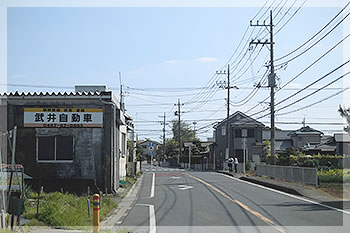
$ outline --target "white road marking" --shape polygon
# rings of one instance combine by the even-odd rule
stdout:
[[[155,212],[154,207],[153,205],[149,205],[149,209],[150,221],[150,233],[156,233],[156,223]]]
[[[155,183],[155,174],[154,172],[152,178],[152,182],[151,191],[150,198],[153,198],[154,197]]]
[[[180,179],[182,177],[172,176],[171,179]]]
[[[149,233],[156,233],[156,221],[154,205],[142,204],[137,204],[135,205],[144,206],[148,206],[149,208],[149,221],[150,221],[149,225],[150,229]]]
[[[343,210],[330,206],[314,201],[307,199],[302,197],[296,196],[292,194],[285,193],[281,191],[276,190],[260,185],[239,179],[225,174],[217,173],[216,174],[220,175],[233,179],[237,181],[251,185],[264,189],[277,193],[290,197],[307,202],[321,206],[327,208],[350,215],[350,212],[348,211]]]
[[[194,186],[184,185],[178,185],[179,189],[182,190],[192,189],[193,187]]]

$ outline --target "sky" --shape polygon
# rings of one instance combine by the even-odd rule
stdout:
[[[269,23],[269,11],[272,10],[274,25],[274,56],[277,77],[276,108],[276,127],[289,130],[301,128],[304,117],[307,124],[328,134],[342,131],[342,119],[337,111],[339,104],[346,105],[346,91],[319,104],[314,103],[337,93],[349,86],[349,75],[311,96],[293,105],[287,106],[338,78],[348,70],[349,64],[326,77],[306,90],[283,102],[279,102],[341,65],[348,59],[345,52],[349,45],[350,37],[301,75],[297,75],[345,37],[350,32],[343,25],[349,24],[348,18],[309,50],[283,66],[280,64],[297,55],[328,32],[350,12],[350,6],[316,38],[296,52],[283,59],[279,59],[304,43],[321,29],[346,5],[345,1],[321,7],[311,1],[289,1],[269,0],[248,6],[212,7],[203,7],[199,4],[191,7],[137,7],[86,7],[82,4],[75,7],[55,7],[42,5],[46,7],[21,7],[21,3],[6,7],[6,33],[6,59],[7,81],[0,84],[9,92],[14,91],[74,91],[74,85],[98,84],[105,85],[119,96],[121,83],[127,112],[134,120],[139,139],[148,138],[159,141],[162,134],[162,116],[166,113],[166,138],[171,137],[171,120],[178,118],[173,114],[177,109],[176,102],[181,101],[181,119],[198,130],[197,135],[203,140],[212,136],[213,124],[226,117],[226,100],[227,90],[220,88],[220,83],[227,80],[227,75],[216,75],[217,71],[227,71],[227,64],[231,64],[230,85],[239,87],[231,90],[230,99],[232,103],[230,113],[241,111],[257,119],[268,126],[270,121],[267,111],[255,114],[269,106],[269,89],[263,81],[266,74],[270,51],[268,45],[249,45],[252,39],[270,39],[268,30],[264,27],[249,26],[250,21],[262,24],[264,19]],[[262,88],[253,89],[261,80]],[[294,113],[288,113],[303,107],[308,107]],[[284,87],[292,78],[296,79]]]

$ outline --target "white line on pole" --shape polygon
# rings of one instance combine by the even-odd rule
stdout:
[[[281,191],[276,190],[263,186],[253,183],[235,178],[224,174],[216,173],[219,175],[225,176],[225,177],[233,179],[238,181],[244,183],[258,187],[277,193],[290,197],[307,202],[321,206],[329,209],[344,213],[350,215],[350,212],[330,206],[314,201],[304,198],[296,196],[291,194],[285,193]]]

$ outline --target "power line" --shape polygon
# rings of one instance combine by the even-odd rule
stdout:
[[[314,35],[301,45],[299,46],[295,49],[287,54],[280,57],[274,60],[277,61],[278,61],[292,54],[297,51],[312,40],[313,39],[319,34],[333,22],[343,11],[347,8],[350,3],[350,2],[346,4],[346,6],[341,9],[327,24]],[[276,35],[278,32],[277,30]]]
[[[276,105],[278,105],[284,102],[300,93],[305,90],[311,86],[324,79],[341,68],[350,62],[350,60],[349,60],[344,63],[331,71],[325,75],[311,83],[306,86],[300,90],[291,95],[277,103]],[[322,87],[322,88],[317,89],[314,93],[318,92],[319,91],[326,87]],[[338,80],[343,77],[339,77],[341,78],[335,80],[334,82]],[[332,81],[331,83],[333,83]]]
[[[350,11],[341,21],[336,24],[333,28],[317,41],[314,43],[309,47],[304,50],[304,51],[297,55],[293,57],[288,60],[277,65],[275,66],[282,66],[288,63],[289,63],[299,57],[304,54],[316,45],[326,37],[340,25],[350,14]]]

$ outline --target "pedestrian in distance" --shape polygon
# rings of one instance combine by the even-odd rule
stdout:
[[[239,172],[237,170],[238,164],[238,160],[236,156],[234,159],[234,163],[235,173]]]
[[[229,158],[228,161],[229,172],[232,172],[233,160],[233,158]]]

